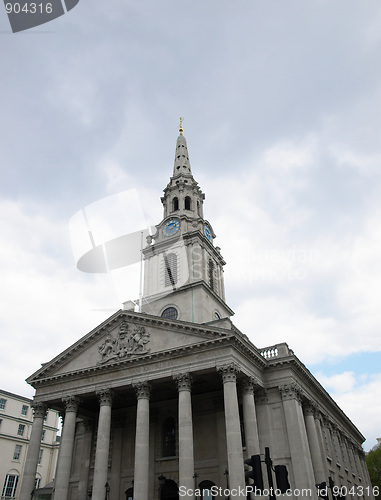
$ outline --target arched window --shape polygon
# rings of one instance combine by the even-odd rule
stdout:
[[[176,429],[175,418],[169,417],[163,422],[162,433],[162,456],[167,457],[176,456]]]
[[[2,498],[12,498],[16,496],[16,490],[19,478],[19,475],[17,471],[13,472],[13,469],[12,471],[6,475],[5,480],[3,487],[2,494]]]
[[[176,320],[178,316],[178,312],[176,308],[174,307],[168,307],[162,312],[161,317],[165,318],[170,319]]]
[[[177,197],[176,196],[173,200],[173,211],[177,211],[179,208],[179,201]]]
[[[125,491],[126,499],[127,500],[133,500],[133,488],[130,488]]]
[[[214,484],[213,482],[208,480],[203,480],[205,481],[200,482],[198,487],[202,492],[201,500],[212,500],[217,495],[213,495],[211,490],[212,486],[215,486],[215,482]]]
[[[186,196],[184,202],[184,206],[185,210],[191,210],[191,198],[188,196]]]
[[[210,284],[211,289],[214,290],[214,264],[212,260],[213,259],[209,259],[208,266],[209,286]]]
[[[179,494],[177,484],[172,480],[166,479],[164,484],[161,488],[160,500],[178,500],[179,498]]]
[[[174,286],[177,282],[177,255],[174,253],[169,253],[168,255],[164,254],[164,258],[165,272],[164,276],[165,278],[164,282],[165,281],[164,285],[167,286]]]

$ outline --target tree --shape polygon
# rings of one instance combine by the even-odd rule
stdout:
[[[366,455],[366,462],[368,469],[371,481],[373,487],[377,486],[381,488],[381,446],[371,451]]]

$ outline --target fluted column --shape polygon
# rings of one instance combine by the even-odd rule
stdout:
[[[92,500],[104,500],[106,491],[105,486],[107,482],[110,439],[112,406],[112,391],[108,389],[97,391],[100,405],[97,438],[95,455],[94,476],[92,495]]]
[[[229,364],[220,368],[219,371],[222,376],[223,382],[225,417],[226,434],[228,461],[229,481],[231,490],[238,490],[245,487],[245,481],[243,463],[243,458],[241,434],[236,381],[236,376],[239,370],[237,366],[233,364]],[[234,498],[246,498],[244,494],[242,497],[237,494]]]
[[[247,457],[260,453],[259,443],[259,439],[256,413],[254,392],[255,380],[252,378],[248,378],[243,382],[242,397],[243,414],[244,422],[246,453]]]
[[[47,409],[46,404],[41,402],[39,403],[33,403],[32,406],[34,414],[32,428],[26,459],[22,482],[19,496],[19,500],[30,500],[34,486],[37,468],[42,435],[44,420]]]
[[[192,416],[191,393],[191,377],[188,372],[174,377],[179,392],[178,409],[178,421],[179,443],[179,485],[186,486],[187,490],[193,491],[194,485],[194,462],[193,431]],[[194,495],[188,495],[183,498],[194,499]]]
[[[66,500],[68,497],[71,468],[75,434],[76,424],[76,420],[78,405],[78,398],[74,396],[67,396],[62,399],[65,406],[65,414],[59,453],[56,470],[54,493],[54,500]]]
[[[282,398],[291,457],[295,481],[294,488],[305,488],[310,490],[312,494],[305,497],[316,498],[315,483],[311,457],[301,403],[301,392],[299,388],[296,384],[288,384],[279,387]]]
[[[324,442],[324,438],[323,434],[322,425],[323,418],[321,412],[316,411],[315,416],[315,424],[319,442],[319,444],[321,452],[323,468],[323,472],[324,478],[328,478],[329,476],[329,472],[327,462],[327,449]]]
[[[311,404],[307,404],[304,409],[304,413],[305,423],[307,434],[309,446],[311,454],[311,459],[315,477],[315,483],[319,483],[325,481],[326,479],[320,446],[319,443],[319,438],[317,432],[315,420],[315,408]]]
[[[134,484],[134,500],[148,500],[148,496],[149,486],[148,482],[149,472],[149,409],[150,385],[146,382],[142,382],[134,385],[136,391],[137,399],[136,431],[135,448]]]
[[[339,436],[339,432],[338,428],[334,425],[333,424],[331,434],[332,432],[332,441],[333,441],[336,463],[343,465],[343,459],[340,446]]]

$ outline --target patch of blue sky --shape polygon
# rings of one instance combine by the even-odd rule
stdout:
[[[381,372],[381,352],[359,352],[349,356],[333,359],[335,360],[328,360],[322,363],[312,364],[308,367],[313,374],[318,373],[324,373],[327,377],[346,372],[352,372],[359,377],[365,374],[369,375],[379,373]]]

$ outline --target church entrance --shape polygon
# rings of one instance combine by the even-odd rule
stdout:
[[[161,488],[161,493],[160,500],[179,500],[179,497],[177,485],[174,481],[166,479],[165,482]]]

